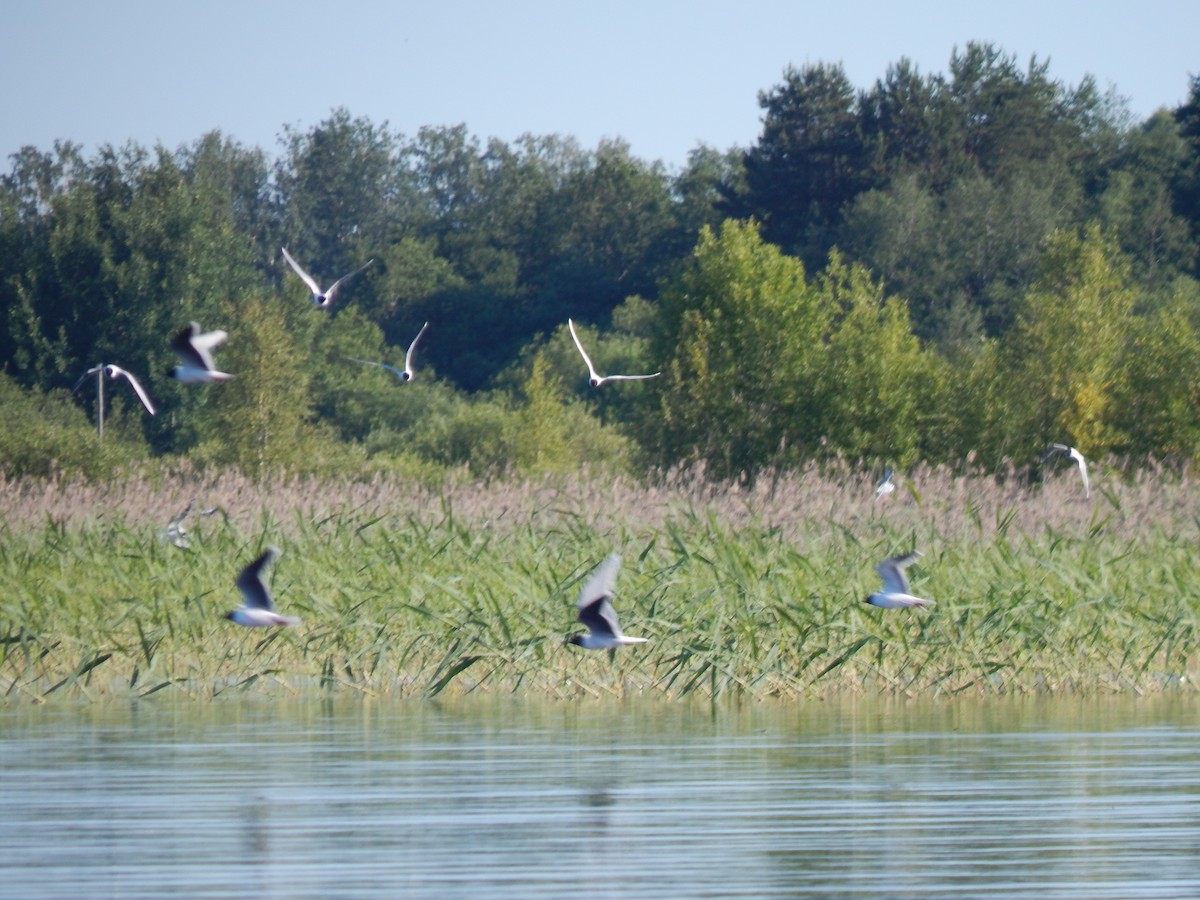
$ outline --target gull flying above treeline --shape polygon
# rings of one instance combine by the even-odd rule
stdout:
[[[352,357],[347,357],[353,361],[363,364],[382,368],[394,374],[403,382],[409,382],[414,376],[413,361],[415,348],[428,327],[428,320],[411,343],[405,355],[405,366],[402,371],[384,363],[365,360]]]
[[[313,277],[308,274],[295,260],[290,254],[286,247],[282,247],[282,254],[289,265],[310,289],[314,303],[322,309],[328,309],[333,305],[336,293],[343,284],[364,270],[376,261],[373,257],[367,263],[338,279],[327,289],[323,291]]]
[[[580,342],[573,325],[573,321],[569,317],[568,322],[570,333],[579,352],[586,364],[589,371],[589,381],[592,386],[598,388],[611,381],[632,380],[643,380],[658,377],[661,372],[644,375],[614,375],[600,376],[596,371],[590,358]]]
[[[220,330],[204,333],[198,323],[193,321],[170,341],[170,346],[179,358],[180,364],[167,373],[184,384],[195,384],[229,380],[234,376],[215,370],[211,350],[228,338],[227,332]]]
[[[149,414],[153,416],[157,412],[148,394],[135,376],[128,371],[114,364],[99,364],[87,370],[77,381],[72,389],[72,393],[76,392],[90,376],[96,375],[101,377],[106,374],[111,381],[124,377],[133,388],[142,404]]]

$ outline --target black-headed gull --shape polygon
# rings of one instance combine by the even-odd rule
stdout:
[[[617,615],[611,603],[614,593],[615,580],[621,565],[621,556],[611,553],[597,568],[582,588],[577,602],[578,620],[588,628],[588,634],[571,636],[568,643],[592,650],[610,649],[621,646],[647,642],[646,638],[630,637],[623,634],[620,628]]]
[[[150,398],[136,377],[125,369],[113,364],[99,364],[86,371],[75,384],[72,392],[77,391],[87,378],[102,372],[107,375],[109,379],[114,380],[121,377],[125,378],[133,388],[142,404],[150,415],[155,415],[156,411]]]
[[[327,289],[323,291],[318,284],[294,259],[285,246],[282,250],[284,258],[297,275],[303,280],[310,289],[314,303],[319,307],[324,309],[332,306],[334,302],[336,293],[343,284],[361,272],[375,262],[374,257],[355,270],[339,278]]]
[[[160,532],[160,538],[171,543],[175,546],[182,548],[190,548],[190,542],[187,536],[188,532],[183,524],[192,511],[195,505],[195,500],[190,500],[187,506],[177,515],[169,521],[166,529]]]
[[[893,470],[888,467],[883,478],[875,485],[875,500],[876,502],[882,497],[895,491],[895,485],[893,479]]]
[[[933,601],[913,596],[904,570],[922,555],[915,550],[907,554],[890,557],[877,565],[876,570],[883,580],[883,590],[869,595],[865,598],[865,602],[878,607],[890,609],[895,608],[927,607],[935,605]]]
[[[1051,457],[1059,453],[1065,454],[1077,464],[1085,490],[1085,497],[1090,497],[1090,488],[1087,462],[1082,453],[1073,447],[1059,443],[1052,443],[1043,455],[1041,460],[1043,464]]]
[[[170,346],[179,358],[180,364],[167,373],[182,383],[192,384],[230,380],[233,375],[215,370],[211,350],[228,338],[226,331],[202,332],[199,324],[193,321],[170,341]]]
[[[226,614],[225,618],[247,627],[289,626],[298,624],[301,620],[296,617],[282,615],[277,612],[271,592],[264,579],[264,569],[282,554],[278,547],[268,546],[260,556],[244,568],[235,582],[244,598],[243,606]]]
[[[597,388],[611,381],[636,380],[643,380],[658,377],[661,372],[644,375],[613,375],[601,376],[597,373],[591,360],[581,343],[574,329],[573,322],[569,317],[568,322],[570,332],[576,346],[587,366],[589,371],[589,381],[592,386]]]
[[[402,371],[384,363],[376,362],[350,357],[351,360],[367,365],[380,367],[396,375],[402,382],[409,382],[414,376],[413,362],[415,348],[428,327],[429,323],[425,322],[418,334],[411,343],[405,355],[405,366]]]

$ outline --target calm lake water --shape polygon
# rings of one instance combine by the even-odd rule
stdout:
[[[1114,701],[759,704],[747,707],[631,702],[528,703],[501,696],[468,702],[243,699],[0,707],[0,895],[8,897],[342,897],[381,896],[500,898],[561,897],[1200,897],[1200,736],[1194,696]]]

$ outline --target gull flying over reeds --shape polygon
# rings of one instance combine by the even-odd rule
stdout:
[[[573,321],[569,317],[568,322],[570,333],[579,352],[586,364],[589,371],[589,381],[592,386],[598,388],[607,383],[612,381],[643,380],[658,377],[661,372],[643,375],[614,375],[600,376],[596,371],[590,358],[580,342],[573,325]]]
[[[89,377],[94,375],[99,376],[107,375],[110,380],[114,380],[124,377],[133,388],[142,404],[148,413],[153,416],[157,412],[148,394],[139,381],[133,374],[117,365],[109,364],[99,364],[89,369],[78,379],[71,392],[76,392]]]
[[[225,618],[243,626],[254,627],[289,626],[298,624],[301,620],[296,617],[280,615],[276,610],[272,594],[264,578],[264,569],[282,554],[276,546],[268,546],[262,554],[242,570],[235,582],[245,601],[241,607],[226,614]]]
[[[187,536],[188,532],[183,524],[194,508],[195,502],[193,498],[183,510],[169,521],[166,529],[160,532],[160,539],[168,541],[177,547],[184,548],[190,547],[190,541]]]
[[[1087,462],[1082,453],[1073,447],[1059,443],[1052,443],[1046,450],[1041,459],[1043,466],[1048,459],[1060,453],[1064,454],[1076,463],[1085,489],[1085,497],[1090,498],[1090,487]]]
[[[883,580],[883,589],[866,597],[865,602],[877,607],[889,609],[898,608],[929,607],[935,605],[933,601],[913,596],[904,570],[922,555],[915,550],[907,554],[889,557],[877,565],[876,570]]]
[[[352,357],[347,357],[353,361],[363,364],[382,368],[394,374],[403,382],[409,382],[414,376],[413,362],[415,348],[428,327],[429,323],[425,322],[418,334],[411,343],[405,355],[405,365],[402,371],[384,363],[365,360]]]
[[[211,351],[229,336],[225,331],[202,332],[200,325],[194,321],[170,340],[170,345],[181,363],[167,372],[172,377],[184,384],[196,384],[230,380],[234,376],[216,370]]]
[[[327,290],[322,290],[317,282],[298,264],[284,246],[282,252],[285,259],[289,265],[310,289],[314,303],[322,309],[330,308],[334,303],[336,293],[342,285],[374,263],[376,259],[372,258],[355,270],[339,278]]]
[[[588,628],[588,634],[570,636],[568,643],[590,650],[612,649],[621,646],[647,642],[646,638],[625,636],[621,631],[616,612],[612,605],[615,581],[622,561],[618,554],[610,554],[583,585],[577,602],[578,620]]]
[[[893,469],[887,468],[884,476],[875,486],[875,500],[876,502],[884,496],[891,493],[895,490],[895,485],[893,479]]]

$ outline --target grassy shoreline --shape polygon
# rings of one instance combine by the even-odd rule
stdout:
[[[232,473],[132,473],[107,485],[64,482],[0,481],[0,690],[10,703],[73,698],[179,695],[202,699],[240,691],[298,693],[317,690],[392,696],[510,692],[554,698],[623,696],[785,698],[879,694],[900,696],[1190,693],[1200,674],[1200,616],[1190,592],[1199,574],[1200,498],[1189,476],[1146,470],[1124,479],[1098,472],[1091,499],[1085,499],[1071,469],[1053,473],[1044,484],[940,469],[914,469],[894,494],[875,503],[871,474],[846,466],[790,472],[746,488],[679,474],[652,486],[601,476],[487,483],[453,479],[436,488],[388,478],[362,482],[285,479],[255,483]],[[625,556],[615,602],[625,628],[651,642],[616,654],[585,653],[562,642],[581,627],[573,620],[576,591],[592,567],[613,550]],[[280,608],[305,620],[298,628],[268,633],[240,629],[220,617],[239,601],[232,583],[240,567],[268,542],[284,549],[272,579]],[[939,602],[933,611],[877,610],[860,602],[875,585],[878,559],[915,547],[925,555],[911,573],[916,592]],[[189,521],[191,547],[182,550],[160,539],[166,521],[192,499],[223,513]]]

